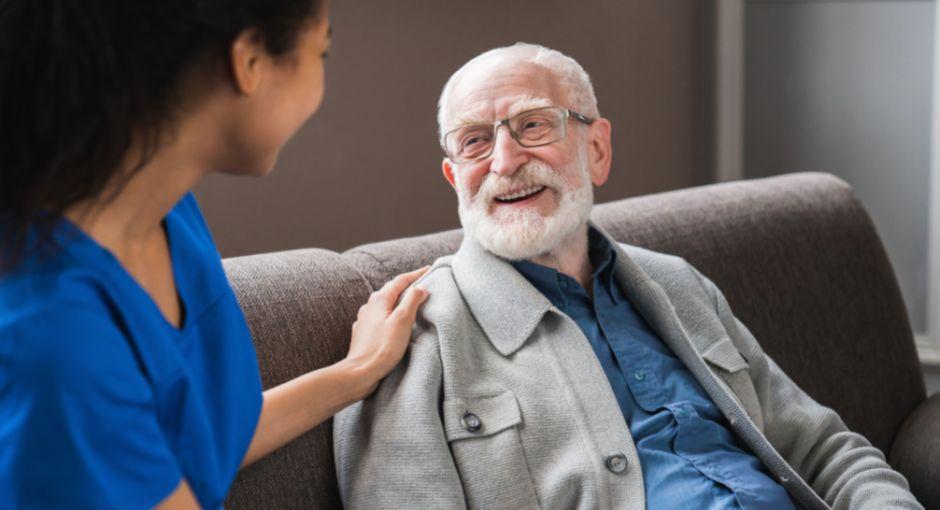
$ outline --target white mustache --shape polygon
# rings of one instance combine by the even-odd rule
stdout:
[[[520,168],[510,176],[505,176],[497,174],[487,174],[477,193],[476,200],[483,200],[488,203],[499,196],[505,195],[512,191],[535,186],[544,186],[558,190],[564,189],[566,184],[562,177],[548,165],[539,161],[533,161]]]

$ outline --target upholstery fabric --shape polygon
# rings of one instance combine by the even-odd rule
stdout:
[[[346,354],[351,325],[361,304],[368,298],[369,290],[365,281],[334,252],[316,249],[294,251],[228,259],[224,265],[246,317],[254,339],[264,388],[270,388],[310,371],[339,361]],[[292,508],[338,508],[339,500],[333,460],[331,422],[326,422],[287,446],[241,471],[224,506],[231,509]]]
[[[901,428],[892,450],[891,463],[898,469],[906,474],[912,490],[918,497],[925,508],[931,509],[940,508],[940,487],[937,483],[940,478],[940,409],[940,394],[934,394],[914,411]]]
[[[850,428],[864,435],[887,454],[903,421],[925,398],[925,389],[906,312],[892,268],[872,222],[845,182],[826,174],[804,173],[751,181],[728,183],[622,200],[596,206],[592,218],[619,241],[683,257],[719,286],[738,317],[746,324],[768,354],[812,397],[838,411]],[[349,328],[368,293],[394,275],[416,268],[457,250],[463,237],[460,229],[440,233],[363,245],[341,254],[315,249],[251,256],[227,260],[225,266],[252,329],[265,388],[341,359],[348,344]],[[228,508],[339,508],[331,448],[330,423],[325,424],[241,473],[226,504]],[[919,475],[907,473],[904,463],[897,467],[913,481]]]
[[[369,244],[348,250],[343,255],[349,263],[362,273],[373,289],[378,289],[389,279],[400,273],[430,264],[437,258],[456,252],[463,238],[462,230],[458,229],[433,234]]]

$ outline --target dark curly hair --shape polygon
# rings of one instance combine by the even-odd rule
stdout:
[[[166,126],[178,105],[178,88],[183,77],[197,66],[225,63],[231,44],[244,29],[256,28],[271,56],[288,55],[294,48],[300,33],[321,16],[327,0],[0,0],[0,131],[4,138],[0,144],[0,275],[15,268],[34,250],[44,252],[55,249],[51,233],[67,208],[86,200],[99,198],[118,173],[132,142],[142,144],[144,156],[131,167],[140,169],[158,143],[161,129]]]

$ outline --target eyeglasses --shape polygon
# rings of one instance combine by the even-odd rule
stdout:
[[[508,118],[488,124],[470,125],[456,128],[446,133],[442,140],[442,148],[449,159],[455,164],[461,164],[479,160],[490,156],[494,151],[496,134],[500,126],[505,125],[511,135],[521,146],[531,148],[553,143],[565,138],[568,118],[570,117],[590,126],[595,120],[568,109],[553,106],[538,108],[522,112]]]

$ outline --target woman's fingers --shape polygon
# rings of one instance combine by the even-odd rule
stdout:
[[[417,311],[430,293],[419,284],[414,286],[414,282],[427,273],[428,267],[398,276],[386,284],[380,291],[373,293],[368,302],[360,308],[353,326],[347,359],[366,369],[364,377],[369,383],[370,393],[378,381],[386,375],[399,363],[406,351],[410,341]]]
[[[428,297],[428,291],[419,285],[417,285],[408,289],[405,293],[401,301],[392,313],[392,318],[404,321],[409,325],[413,324],[415,320],[418,308]]]
[[[406,273],[401,274],[389,281],[378,291],[373,294],[373,298],[382,300],[387,306],[388,311],[392,310],[399,298],[406,289],[416,281],[425,275],[431,266],[425,266],[416,270]]]

